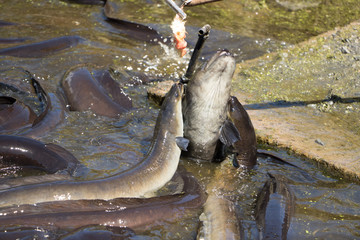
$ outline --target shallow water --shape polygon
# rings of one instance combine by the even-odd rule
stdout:
[[[26,85],[25,76],[11,68],[23,68],[34,74],[48,92],[56,92],[63,76],[71,68],[79,64],[87,64],[100,69],[112,69],[116,78],[133,100],[134,109],[116,119],[98,116],[90,112],[67,112],[65,121],[54,130],[40,137],[40,141],[56,143],[73,153],[86,166],[76,174],[76,178],[84,180],[108,176],[125,170],[139,163],[149,147],[159,107],[147,99],[146,85],[138,85],[128,84],[129,80],[136,80],[136,73],[145,73],[151,78],[177,79],[185,73],[190,54],[180,59],[171,46],[154,42],[144,42],[118,29],[105,20],[101,5],[81,5],[60,1],[21,1],[1,2],[1,20],[16,23],[15,25],[0,26],[0,38],[31,38],[20,44],[28,44],[66,35],[83,37],[85,41],[73,47],[39,58],[20,58],[0,55],[0,76],[2,81],[21,81]],[[296,197],[296,210],[291,222],[287,239],[353,239],[360,238],[360,210],[359,185],[340,179],[320,170],[308,162],[282,152],[283,156],[300,169],[265,158],[259,158],[259,164],[249,175],[231,168],[227,178],[219,179],[219,188],[229,185],[235,186],[221,193],[234,202],[248,240],[258,237],[254,215],[254,208],[256,195],[268,177],[267,172],[278,174],[286,179]],[[245,9],[248,15],[231,17],[234,11],[222,9],[224,3],[196,7],[189,9],[188,32],[189,46],[193,47],[196,41],[198,28],[207,23],[214,26],[203,50],[203,56],[208,57],[219,48],[227,48],[234,53],[237,61],[253,58],[289,45],[288,38],[281,38],[285,33],[294,34],[295,29],[290,27],[276,34],[263,25],[258,29],[252,25],[242,22],[251,13],[255,14],[256,2],[245,1],[238,6]],[[182,239],[196,235],[198,222],[196,218],[182,219],[175,223],[165,223],[146,232],[136,232],[140,235],[132,239]],[[156,2],[160,12],[152,11],[145,11],[142,20],[150,25],[165,37],[171,36],[168,24],[172,21],[173,12],[165,7],[164,2]],[[218,171],[222,171],[217,165],[197,164],[182,158],[181,164],[196,176],[204,187],[212,180],[212,176]],[[67,233],[63,231],[49,234],[49,238]],[[1,44],[0,48],[12,47],[17,44]],[[124,18],[132,17],[131,11],[136,9],[130,9]],[[212,10],[217,13],[216,18],[209,14]],[[34,98],[30,96],[24,97],[33,102]],[[265,14],[264,6],[258,12]],[[304,39],[316,33],[310,32]],[[160,21],[153,16],[162,16]],[[230,1],[232,7],[237,1]],[[289,16],[299,13],[289,12]],[[327,7],[323,4],[320,11]],[[306,11],[316,11],[310,8]],[[237,27],[236,22],[242,23]],[[6,172],[3,176],[12,173]]]

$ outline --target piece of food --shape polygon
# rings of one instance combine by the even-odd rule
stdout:
[[[171,28],[173,32],[174,36],[175,48],[178,49],[182,57],[186,54],[186,50],[187,42],[185,41],[186,35],[185,25],[185,21],[184,21],[180,18],[178,14],[177,13],[171,25]]]

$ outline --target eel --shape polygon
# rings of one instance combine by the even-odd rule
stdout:
[[[260,233],[260,239],[279,239],[283,240],[287,239],[287,233],[290,226],[292,216],[294,212],[295,197],[288,185],[285,182],[281,181],[279,177],[269,174],[270,178],[266,182],[258,195],[256,202],[255,215],[256,220]]]
[[[204,213],[199,217],[203,222],[203,239],[210,240],[216,240],[221,239],[228,240],[239,239],[243,239],[243,231],[240,220],[238,218],[235,211],[235,204],[231,201],[227,199],[221,197],[214,194],[210,194],[204,206]]]
[[[289,165],[293,167],[300,168],[286,160],[276,152],[262,149],[257,149],[257,143],[255,131],[251,120],[247,112],[235,96],[231,96],[228,103],[228,121],[232,122],[224,124],[225,128],[221,133],[220,139],[221,145],[225,146],[225,150],[228,153],[222,153],[222,156],[218,157],[221,159],[228,154],[235,154],[232,156],[233,162],[234,167],[242,167],[248,170],[252,169],[257,163],[257,157],[260,156],[270,157],[274,161],[284,164]]]
[[[39,141],[29,138],[18,136],[4,135],[0,135],[0,162],[4,164],[8,164],[20,166],[28,166],[40,169],[48,173],[55,173],[61,170],[66,170],[71,173],[76,167],[80,162],[69,152],[63,148],[58,145],[54,144],[45,144]]]
[[[63,0],[63,1],[71,3],[81,4],[92,5],[104,5],[106,1],[107,0]]]
[[[231,147],[231,152],[235,154],[233,157],[233,162],[234,166],[244,166],[248,169],[252,169],[256,165],[257,161],[257,144],[255,130],[248,114],[236,97],[231,96],[228,102],[228,119],[235,125],[235,130],[229,132],[232,134],[237,131],[238,131],[239,136],[234,138],[235,139],[233,143],[228,143]],[[227,139],[231,138],[228,135],[226,138]],[[227,131],[222,131],[223,134]]]
[[[189,146],[187,151],[182,153],[185,157],[199,161],[221,162],[230,154],[234,166],[250,170],[257,164],[257,156],[262,155],[269,156],[283,163],[296,167],[298,167],[284,160],[273,152],[264,150],[257,150],[257,144],[255,130],[248,114],[236,97],[230,96],[231,88],[231,81],[235,68],[235,60],[227,50],[223,50],[217,52],[214,56],[191,77],[186,88],[183,104],[184,128],[184,137],[190,140]]]
[[[234,202],[232,195],[238,194],[238,184],[234,184],[238,179],[242,169],[234,168],[232,164],[228,161],[222,161],[217,167],[211,181],[207,184],[206,190],[208,197],[204,205],[203,212],[200,216],[200,220],[202,221],[202,228],[199,229],[197,239],[215,240],[220,239],[243,239],[244,235],[244,230],[242,226],[241,220],[236,211],[236,202]]]
[[[101,225],[115,227],[127,227],[136,230],[144,230],[163,223],[163,221],[174,221],[189,214],[200,210],[206,199],[206,194],[194,176],[185,171],[179,171],[180,175],[184,182],[183,193],[149,198],[118,198],[107,201],[103,200],[70,200],[59,202],[48,202],[40,203],[35,206],[31,205],[27,205],[16,207],[5,208],[0,210],[0,229],[7,229],[12,227],[21,226],[23,228],[38,227],[42,227],[46,229],[75,229],[90,225]]]
[[[80,43],[84,41],[84,39],[78,36],[65,36],[56,38],[39,42],[30,44],[16,46],[8,48],[0,49],[0,55],[7,56],[19,57],[24,58],[40,58],[48,56],[65,49],[75,46]]]
[[[142,197],[154,192],[168,182],[173,176],[177,168],[179,162],[181,151],[178,144],[186,149],[186,141],[182,141],[183,133],[183,124],[181,106],[181,102],[183,91],[183,84],[174,84],[167,95],[162,106],[158,116],[151,145],[142,162],[127,171],[104,178],[85,181],[63,181],[40,184],[36,184],[12,188],[7,190],[0,191],[0,207],[25,204],[33,204],[43,202],[54,201],[88,199],[103,199],[107,200],[120,197]]]
[[[2,20],[0,20],[0,27],[7,26],[16,25],[16,23],[9,22]]]
[[[96,114],[111,117],[116,117],[128,111],[132,108],[132,101],[123,91],[115,80],[111,77],[110,73],[106,71],[92,73],[85,67],[80,67],[78,68],[69,70],[65,75],[61,83],[63,90],[71,111],[83,111],[90,110]]]
[[[34,88],[34,91],[38,98],[40,108],[41,108],[39,116],[36,115],[32,108],[18,99],[8,96],[0,96],[0,134],[13,134],[16,130],[16,134],[27,137],[36,138],[42,136],[62,122],[65,117],[65,109],[64,105],[59,98],[55,94],[46,92],[41,85],[29,72],[25,71],[29,77],[31,86]],[[1,83],[1,87],[13,92],[23,92],[17,88],[17,87],[3,83]]]
[[[32,38],[28,38],[24,37],[25,38],[0,38],[0,44],[6,44],[17,43],[26,41],[31,39]]]
[[[30,75],[30,81],[35,90],[35,92],[38,96],[41,105],[43,105],[43,110],[40,115],[36,118],[32,125],[30,129],[21,133],[21,135],[27,137],[36,138],[43,135],[54,128],[58,125],[64,120],[65,116],[65,109],[64,105],[61,101],[56,94],[50,93],[49,94],[44,90],[40,84],[34,77]]]
[[[164,43],[169,42],[170,39],[166,39],[157,31],[151,27],[140,23],[125,20],[119,16],[120,10],[123,9],[122,3],[111,1],[106,1],[104,8],[104,13],[106,17],[106,21],[115,28],[120,31],[120,33],[133,39],[140,41],[144,41],[148,43],[157,44],[159,40]]]
[[[235,59],[227,50],[223,50],[217,52],[210,60],[195,73],[189,82],[186,91],[183,102],[184,128],[184,137],[190,140],[188,151],[182,153],[185,157],[207,161],[213,161],[217,145],[220,135],[220,131],[226,119],[227,104],[230,97],[231,80],[235,70]]]
[[[28,126],[31,126],[37,117],[34,111],[28,106],[24,104],[16,99],[12,97],[6,96],[0,96],[0,132],[10,131]]]
[[[99,240],[99,239],[104,240],[124,240],[134,238],[136,238],[136,235],[134,231],[129,228],[125,227],[118,227],[100,226],[94,225],[96,226],[88,226],[81,228],[75,230],[70,233],[65,235],[66,236],[61,236],[60,240]]]

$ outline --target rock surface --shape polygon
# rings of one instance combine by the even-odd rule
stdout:
[[[359,44],[360,40],[360,22],[358,21],[344,27],[326,33],[287,49],[239,64],[233,80],[233,93],[245,105],[257,131],[257,136],[263,141],[287,148],[325,165],[325,167],[338,170],[358,180],[360,175],[360,83],[360,63],[358,59],[360,52]]]
[[[161,104],[165,97],[167,93],[170,89],[171,87],[174,83],[174,81],[168,80],[167,81],[159,82],[154,86],[151,87],[147,89],[148,97],[156,103],[156,104],[161,105]]]

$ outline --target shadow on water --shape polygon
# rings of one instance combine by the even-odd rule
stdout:
[[[305,106],[313,104],[330,103],[338,103],[347,104],[351,103],[360,102],[360,97],[350,97],[344,98],[334,95],[333,95],[329,97],[329,98],[321,100],[305,101],[289,101],[281,100],[273,102],[259,103],[248,104],[244,104],[245,109],[258,110],[266,109],[279,108],[284,108],[298,106]]]

